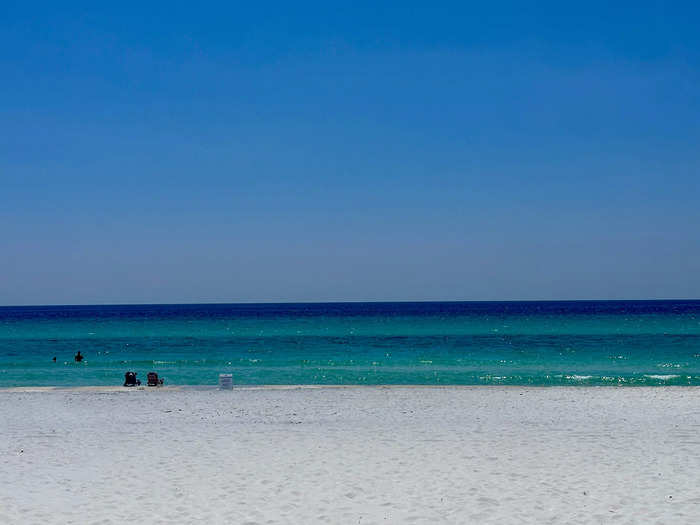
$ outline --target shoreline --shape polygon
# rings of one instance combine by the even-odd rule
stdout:
[[[253,385],[234,385],[232,389],[221,389],[216,385],[166,385],[155,387],[150,387],[143,385],[133,387],[96,385],[74,386],[32,386],[0,387],[0,393],[29,392],[117,392],[143,391],[164,392],[236,391],[265,390],[273,391],[284,390],[373,390],[377,389],[388,390],[414,390],[418,389],[437,390],[543,390],[635,390],[700,390],[700,385],[631,385],[627,384],[613,385],[521,385],[500,385],[496,384],[476,385],[390,384],[378,384],[374,385],[356,384],[299,384],[277,385],[273,384]]]

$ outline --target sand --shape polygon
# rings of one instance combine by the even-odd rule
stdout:
[[[0,391],[0,524],[58,523],[242,523],[255,524],[292,523],[374,524],[403,523],[700,523],[700,388],[685,388],[358,387],[352,388],[257,388],[228,391],[185,389],[21,389]]]

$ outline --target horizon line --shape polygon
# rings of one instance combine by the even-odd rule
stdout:
[[[324,301],[263,301],[213,302],[149,303],[151,302],[134,303],[55,303],[15,305],[8,304],[4,305],[0,304],[0,308],[32,308],[55,307],[81,307],[158,306],[211,306],[218,305],[222,306],[231,305],[281,305],[364,304],[406,304],[429,303],[527,303],[535,302],[550,303],[599,302],[699,302],[700,298],[648,298],[644,299],[506,299],[484,300],[346,300]]]

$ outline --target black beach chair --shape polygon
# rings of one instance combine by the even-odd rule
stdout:
[[[163,379],[159,379],[157,373],[153,372],[147,374],[147,385],[150,386],[161,386],[163,383]]]
[[[125,374],[125,379],[124,384],[123,386],[127,387],[131,387],[136,386],[142,384],[139,382],[141,381],[136,379],[136,375],[138,375],[134,372],[128,371]]]

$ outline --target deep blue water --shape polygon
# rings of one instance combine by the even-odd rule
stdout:
[[[156,371],[170,384],[215,384],[220,372],[233,372],[236,384],[444,384],[631,385],[700,384],[700,301],[581,301],[573,302],[474,302],[172,305],[0,307],[0,383],[2,387],[32,385],[120,385],[125,370],[135,370],[143,380],[148,371]],[[82,364],[72,361],[77,349],[86,356]]]

